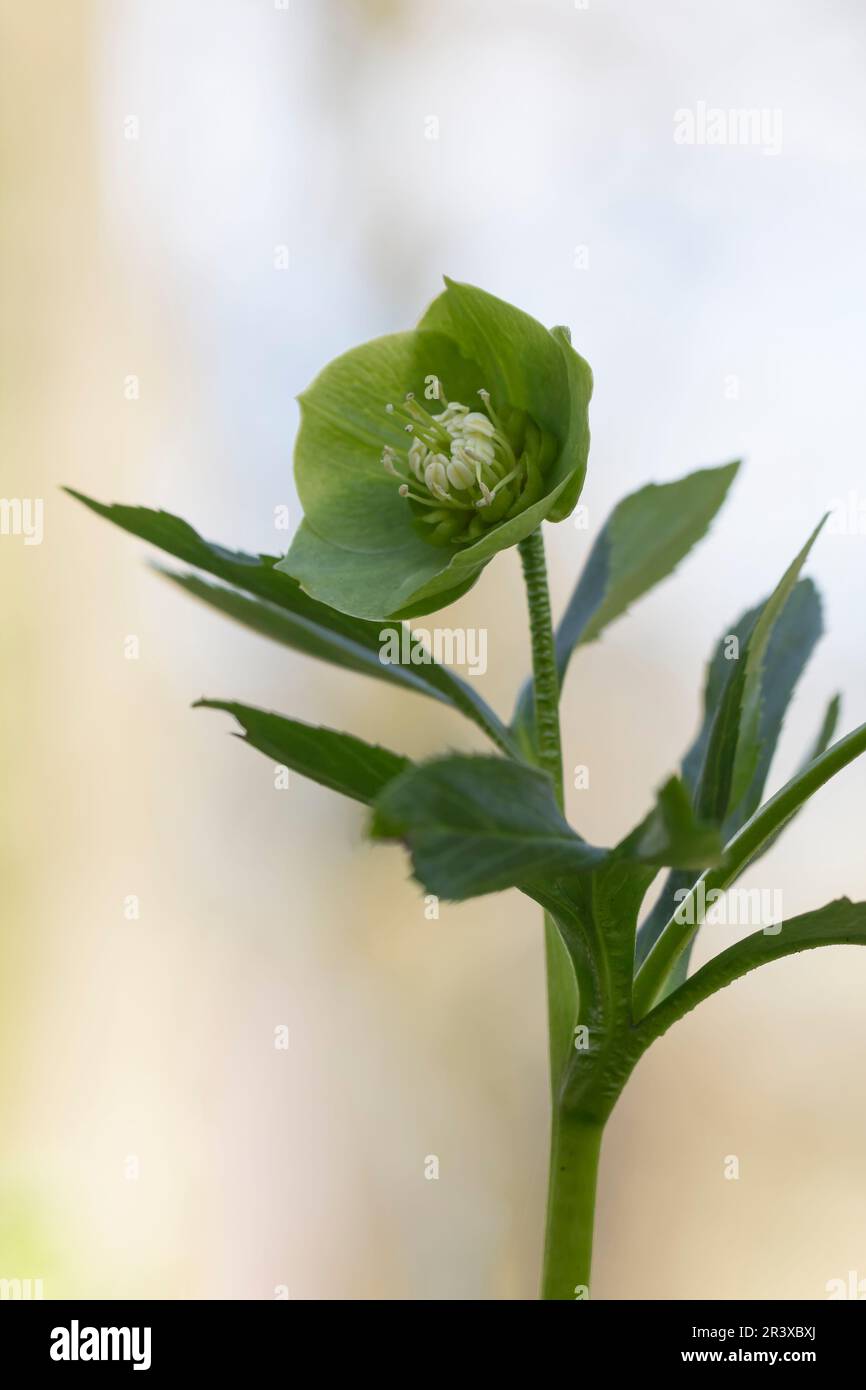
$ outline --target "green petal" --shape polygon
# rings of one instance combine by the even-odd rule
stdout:
[[[429,307],[419,324],[419,329],[453,335],[465,355],[478,363],[496,405],[505,402],[523,409],[558,439],[560,454],[547,484],[557,485],[568,478],[569,484],[546,517],[557,522],[571,513],[579,497],[585,475],[589,444],[588,407],[593,385],[590,366],[572,347],[567,328],[547,329],[530,315],[476,287],[445,278],[446,289]]]
[[[483,568],[499,551],[518,544],[541,524],[567,484],[563,482],[552,492],[515,517],[488,532],[474,544],[452,552],[430,546],[413,531],[407,539],[394,533],[391,550],[370,552],[352,550],[323,538],[306,520],[300,524],[287,556],[274,567],[296,579],[309,595],[351,616],[373,619],[408,618],[437,611],[455,601],[473,586]]]
[[[408,435],[385,410],[388,403],[400,403],[410,390],[423,400],[426,378],[436,376],[455,399],[471,399],[483,382],[477,367],[462,356],[453,340],[437,333],[412,331],[380,338],[344,353],[328,365],[300,397],[301,423],[295,450],[295,478],[305,515],[321,537],[355,551],[389,551],[409,540],[413,533],[412,516],[405,500],[398,495],[397,482],[383,468],[380,455],[385,444],[405,450]],[[448,555],[438,557],[437,569],[444,565]],[[428,551],[430,547],[419,538],[418,544]]]
[[[348,614],[376,619],[417,616],[442,608],[469,589],[486,563],[500,550],[516,545],[547,519],[562,520],[574,507],[585,475],[588,440],[587,408],[592,386],[590,367],[572,350],[566,329],[548,330],[523,312],[475,288],[446,281],[447,289],[428,310],[416,331],[383,337],[347,353],[328,365],[301,398],[302,420],[295,454],[296,482],[306,518],[287,555],[276,567],[298,580],[309,594]],[[490,389],[495,403],[525,409],[560,445],[560,453],[545,480],[546,492],[522,512],[485,532],[473,545],[434,548],[418,532],[411,510],[380,461],[383,446],[406,447],[406,433],[384,409],[412,390],[420,400],[431,377],[440,381],[448,398],[472,405],[481,387]]]
[[[482,384],[490,390],[495,404],[507,403],[528,411],[538,423],[556,435],[560,443],[564,441],[569,419],[569,389],[565,365],[561,351],[549,332],[534,318],[513,306],[473,286],[453,281],[445,277],[446,291],[428,311],[419,327],[426,330],[433,324],[455,338],[465,356],[478,363],[484,377]]]
[[[438,610],[455,601],[473,585],[480,573],[480,565],[454,576],[448,569],[449,552],[432,547],[411,532],[407,544],[386,552],[364,553],[338,546],[322,537],[304,520],[295,536],[289,555],[275,567],[292,575],[307,593],[345,614],[368,619],[410,618]]]
[[[567,485],[556,500],[548,516],[549,521],[558,522],[570,515],[579,500],[586,474],[590,439],[588,408],[593,386],[592,372],[588,363],[572,348],[568,328],[556,327],[550,332],[563,356],[569,387],[569,422],[568,429],[551,481],[566,480]]]

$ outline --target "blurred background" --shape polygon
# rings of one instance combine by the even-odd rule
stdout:
[[[199,695],[232,698],[355,731],[413,755],[482,746],[470,727],[436,704],[296,658],[199,607],[147,569],[148,549],[86,513],[57,489],[64,481],[98,497],[166,507],[225,545],[276,552],[288,544],[274,509],[299,517],[290,467],[297,393],[331,356],[364,339],[411,324],[447,274],[485,286],[549,323],[566,323],[596,373],[587,529],[547,528],[554,597],[560,608],[611,505],[635,487],[743,455],[747,465],[710,537],[677,573],[573,663],[563,701],[567,766],[588,765],[590,789],[570,792],[570,817],[588,839],[607,844],[634,824],[693,736],[706,655],[740,611],[769,591],[827,506],[864,507],[866,13],[856,0],[641,4],[638,0],[82,0],[49,7],[2,0],[1,494],[44,501],[43,544],[0,536],[3,663],[0,822],[0,1278],[42,1278],[46,1297],[503,1299],[534,1296],[539,1272],[546,1165],[547,1082],[540,914],[515,892],[426,916],[400,852],[366,845],[361,809],[299,779],[277,792],[268,762],[227,737],[227,717],[189,709]],[[607,1129],[598,1206],[597,1298],[825,1297],[828,1280],[866,1277],[866,953],[839,947],[778,963],[732,987],[677,1026],[641,1063]],[[778,786],[814,736],[828,695],[844,691],[842,731],[866,718],[866,537],[851,520],[817,544],[809,568],[824,594],[827,633],[790,711],[772,778]],[[842,894],[865,896],[863,763],[822,791],[745,885],[781,889],[787,916]],[[441,622],[489,628],[484,695],[505,715],[529,660],[517,556],[506,554]],[[675,142],[675,113],[701,104],[781,113],[771,142],[723,147]],[[703,960],[736,935],[717,927],[696,953]],[[439,1157],[439,1181],[424,1179],[426,1156]]]

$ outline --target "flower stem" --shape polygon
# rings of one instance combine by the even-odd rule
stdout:
[[[542,1297],[546,1299],[572,1299],[588,1295],[598,1159],[603,1126],[562,1107],[560,1083],[571,1052],[573,1032],[578,1020],[579,996],[573,963],[557,926],[550,914],[544,914],[552,1107],[551,1146]],[[560,807],[564,802],[564,794],[559,709],[559,687],[543,539],[540,528],[519,544],[528,604],[532,652],[535,722],[535,749],[537,764],[552,775]]]
[[[589,1291],[598,1164],[603,1126],[556,1110],[553,1117],[544,1269],[541,1295],[544,1300],[571,1300],[588,1298]]]
[[[540,527],[519,544],[529,611],[534,686],[537,752],[539,765],[550,773],[555,785],[559,804],[563,804],[563,775],[558,705],[559,687],[543,539]]]

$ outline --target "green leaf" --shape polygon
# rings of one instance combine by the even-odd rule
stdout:
[[[556,633],[556,657],[561,685],[575,648],[597,639],[608,625],[627,611],[631,604],[673,572],[682,559],[702,539],[726,497],[740,464],[736,461],[723,466],[700,470],[672,483],[648,485],[621,501],[612,512],[591,550],[589,558]],[[512,727],[532,727],[532,683],[526,684],[521,693]]]
[[[822,521],[787,570],[779,584],[759,610],[737,659],[729,663],[732,669],[724,685],[714,714],[695,797],[698,813],[721,823],[755,785],[760,766],[760,718],[768,649],[774,628],[779,621],[793,592],[801,569],[822,525]]]
[[[725,831],[728,837],[744,823],[760,803],[785,716],[798,681],[823,631],[820,597],[811,579],[797,581],[781,610],[771,632],[763,670],[759,737],[760,753],[750,785],[738,804],[727,809]],[[747,612],[720,638],[707,671],[704,700],[704,717],[699,734],[683,761],[683,775],[697,802],[702,800],[702,775],[708,743],[729,682],[741,666],[729,657],[728,644],[735,637],[739,653],[745,653],[756,624],[768,600]]]
[[[763,674],[759,738],[760,752],[751,782],[740,803],[727,811],[722,835],[727,841],[759,806],[786,712],[797,683],[822,632],[821,603],[812,580],[798,581],[784,605],[771,634]],[[741,664],[729,658],[729,642],[735,638],[739,652],[744,653],[765,603],[745,612],[720,638],[707,670],[704,699],[704,717],[698,736],[683,760],[683,776],[695,803],[719,810],[702,790],[702,776],[710,737],[729,684],[742,670]],[[692,886],[694,879],[687,873],[675,870],[665,883],[654,906],[638,933],[636,962],[640,965],[675,908],[678,894]],[[669,990],[686,978],[694,937],[684,952],[668,985]],[[809,759],[829,746],[839,709],[837,701],[834,719],[830,709],[822,731],[825,740],[813,749]]]
[[[585,844],[568,825],[558,807],[552,782],[545,772],[499,758],[451,756],[415,766],[388,785],[377,801],[370,832],[375,839],[403,839],[411,853],[415,877],[429,891],[444,899],[460,900],[591,866],[605,858],[604,852]]]
[[[300,652],[343,668],[402,686],[449,704],[475,723],[503,750],[514,749],[504,725],[471,686],[437,663],[407,666],[381,662],[382,625],[351,617],[308,596],[296,580],[275,570],[276,557],[232,552],[202,539],[188,523],[168,513],[135,506],[105,505],[71,489],[65,490],[101,517],[170,554],[264,601],[257,604],[234,592],[208,584],[194,575],[179,575],[163,569],[159,571],[198,598],[254,630]]]
[[[822,755],[829,746],[837,728],[841,707],[841,694],[837,692],[829,702],[821,726],[813,744],[805,757],[798,770],[802,772],[813,762]]]
[[[225,711],[233,716],[244,731],[240,738],[270,758],[335,791],[369,805],[393,780],[412,765],[409,760],[382,747],[368,744],[355,736],[325,728],[312,726],[289,718],[234,702],[201,699],[193,706]]]
[[[688,791],[683,781],[675,776],[669,779],[659,791],[656,806],[644,821],[624,840],[615,853],[620,856],[655,865],[673,865],[681,869],[699,869],[721,863],[723,858],[723,844],[718,826],[703,822],[695,816]]]
[[[818,910],[801,915],[782,924],[780,931],[773,927],[771,932],[759,931],[721,952],[652,1010],[642,1021],[637,1031],[639,1040],[644,1048],[699,1003],[759,966],[801,951],[827,945],[866,944],[866,903],[853,903],[843,897]]]
[[[497,758],[454,756],[419,764],[391,784],[377,801],[371,832],[374,838],[404,839],[412,855],[415,877],[430,891],[443,898],[462,899],[517,885],[537,898],[534,887],[560,876],[575,875],[616,861],[625,875],[624,861],[648,864],[716,861],[722,852],[717,832],[695,821],[683,784],[673,777],[661,790],[657,807],[637,830],[612,851],[590,846],[568,825],[557,804],[553,783],[546,773],[526,765]]]
[[[826,514],[786,572],[779,584],[762,609],[748,642],[745,657],[743,692],[730,794],[730,806],[737,807],[747,794],[759,768],[761,757],[761,718],[764,699],[766,661],[773,631],[792,595],[803,565],[827,518]]]
[[[816,738],[798,767],[798,774],[804,771],[829,747],[837,727],[842,697],[837,693],[829,703]],[[750,863],[753,864],[771,849],[783,831],[799,813],[798,811],[788,819],[783,827],[766,841],[758,853],[754,855]]]
[[[595,543],[586,568],[557,631],[557,651],[562,674],[575,646],[596,640],[610,623],[627,611],[630,605],[670,574],[706,532],[724,501],[740,466],[738,460],[722,466],[699,470],[671,483],[647,485],[618,504]]]
[[[726,845],[724,865],[706,871],[667,923],[638,971],[635,981],[635,1015],[641,1018],[657,1000],[677,961],[700,925],[695,903],[700,891],[706,894],[729,887],[817,790],[866,750],[866,722],[834,744],[804,767],[754,814]]]
[[[276,557],[232,551],[205,540],[184,520],[167,512],[119,504],[103,504],[72,488],[64,488],[65,492],[95,513],[129,533],[154,545],[178,559],[271,602],[318,615],[324,606],[308,598],[284,576],[275,573]],[[299,597],[290,597],[292,588]]]

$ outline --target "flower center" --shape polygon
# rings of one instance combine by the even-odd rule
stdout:
[[[542,429],[525,412],[506,405],[497,414],[487,390],[478,391],[484,409],[475,411],[458,402],[448,402],[437,380],[436,404],[445,408],[433,415],[409,392],[401,405],[387,404],[386,411],[401,422],[411,440],[403,450],[387,445],[382,452],[383,465],[399,482],[398,493],[409,500],[420,534],[436,545],[472,543],[495,523],[521,512],[543,494],[543,479],[558,451],[556,440]]]

